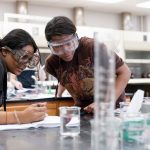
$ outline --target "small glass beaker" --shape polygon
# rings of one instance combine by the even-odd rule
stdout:
[[[61,124],[60,125],[60,134],[64,136],[78,136],[76,135],[80,134],[80,107],[72,106],[74,107],[59,107],[60,115]]]

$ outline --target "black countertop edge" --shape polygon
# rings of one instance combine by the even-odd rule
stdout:
[[[41,101],[45,102],[46,100],[46,102],[51,101],[59,101],[57,100],[62,101],[60,100],[64,101],[62,100],[69,101],[74,99],[71,97],[56,97],[58,98],[54,97],[50,97],[52,98],[41,98],[37,99],[39,98],[35,99],[16,99],[8,100],[5,102],[10,103],[14,103],[18,102],[16,103],[23,102],[43,102]]]

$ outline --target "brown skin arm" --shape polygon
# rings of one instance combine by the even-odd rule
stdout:
[[[116,83],[115,87],[116,91],[115,90],[116,99],[116,101],[124,90],[130,78],[131,74],[131,73],[127,65],[125,64],[124,64],[116,70],[116,75],[117,75],[116,79]],[[89,113],[94,111],[95,105],[96,104],[92,103],[83,109],[88,112],[89,112]]]
[[[57,97],[61,97],[63,92],[65,91],[65,87],[63,86],[59,83],[58,85],[57,94],[56,93]]]
[[[47,109],[46,107],[46,103],[35,103],[37,104],[33,104],[28,107],[23,111],[17,111],[17,115],[20,122],[21,123],[29,123],[37,121],[40,121],[44,119],[45,118],[45,114]],[[0,124],[13,124],[18,123],[16,118],[14,112],[6,112],[8,113],[1,111],[0,114]],[[6,116],[7,114],[7,118]]]
[[[126,87],[131,75],[131,72],[126,64],[125,64],[123,65],[116,70],[117,77],[116,78],[116,83],[115,87],[116,91],[115,96],[116,94],[116,101],[124,90],[125,88]]]
[[[0,114],[0,119],[1,117],[0,122],[0,124],[8,124],[17,123],[16,118],[15,120],[14,112],[6,112],[8,113],[4,112],[1,111]],[[6,117],[7,114],[7,119]],[[9,121],[8,122],[8,120],[9,120]]]

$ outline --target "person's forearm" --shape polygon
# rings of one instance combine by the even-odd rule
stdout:
[[[66,87],[63,87],[60,83],[58,86],[57,93],[57,97],[61,97],[63,92],[64,92],[65,88]]]
[[[125,76],[121,77],[123,76],[118,76],[116,82],[115,88],[116,90],[115,95],[116,93],[116,101],[125,89],[128,83],[130,76],[123,77]]]
[[[16,79],[11,79],[10,81],[15,87],[16,81]]]
[[[0,116],[1,120],[0,118],[0,124],[12,124],[17,123],[14,113],[15,112],[0,112]]]
[[[10,74],[10,81],[14,86],[16,82],[16,75],[12,74]]]
[[[21,89],[23,88],[23,86],[21,82],[14,79],[13,79],[11,83],[16,87],[14,88]]]
[[[126,64],[124,64],[116,70],[116,76],[117,74],[116,79],[116,86],[115,84],[116,88],[115,86],[116,93],[115,91],[116,97],[116,101],[125,89],[125,87],[126,87],[131,75],[131,71],[130,70]]]
[[[7,112],[7,124],[12,124],[17,123],[16,116],[15,118],[15,113],[13,112]]]

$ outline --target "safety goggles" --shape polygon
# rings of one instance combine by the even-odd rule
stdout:
[[[18,63],[22,65],[26,65],[30,68],[32,68],[36,67],[40,60],[40,57],[38,53],[35,53],[33,54],[29,52],[25,52],[27,51],[21,49],[19,50],[13,50],[7,46],[3,47],[2,48],[7,50],[12,53],[15,59]]]
[[[73,34],[75,35],[71,35],[73,36],[68,40],[58,42],[54,42],[52,41],[48,42],[48,46],[53,54],[55,55],[59,55],[57,56],[64,54],[67,50],[68,52],[72,51],[72,52],[76,50],[79,44],[78,39],[78,38],[77,34]]]

